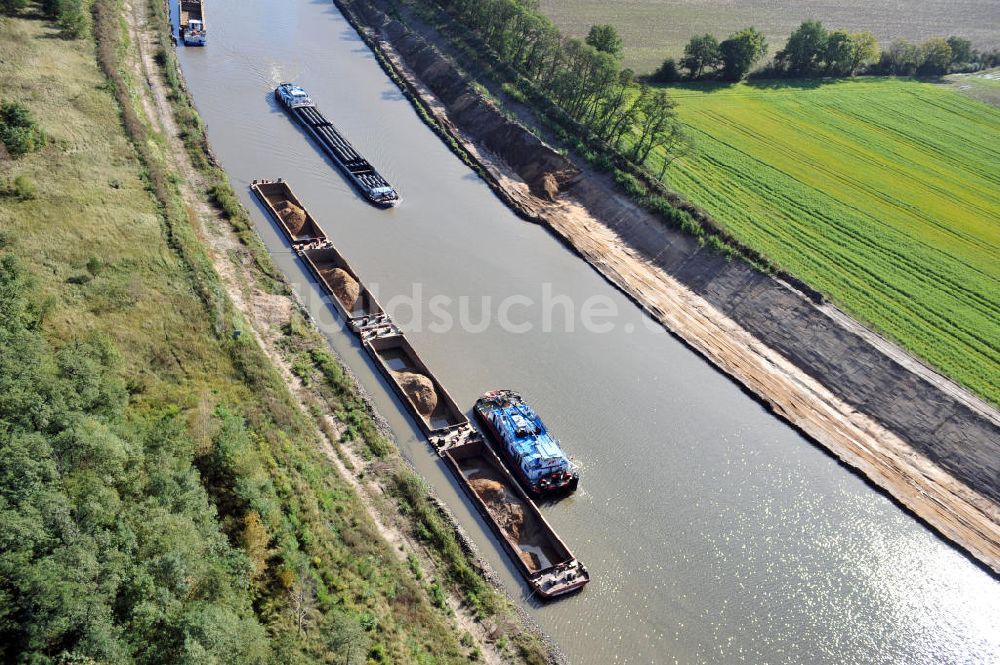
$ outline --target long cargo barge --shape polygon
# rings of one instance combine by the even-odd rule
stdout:
[[[205,20],[204,3],[200,0],[181,0],[179,14],[179,30],[181,41],[187,46],[204,46],[207,41],[207,31]]]
[[[274,98],[312,138],[322,150],[340,169],[371,204],[381,207],[390,207],[396,205],[400,199],[398,193],[388,182],[334,127],[321,113],[303,88],[287,83],[282,83],[274,91]]]
[[[262,201],[290,243],[314,274],[336,309],[363,345],[428,440],[452,471],[478,511],[489,524],[534,594],[544,599],[551,599],[582,589],[590,580],[586,567],[577,559],[544,518],[535,504],[494,451],[422,360],[340,252],[333,246],[320,226],[304,208],[284,181],[255,180],[250,187]],[[282,202],[291,202],[301,210],[311,226],[286,223],[280,214]]]

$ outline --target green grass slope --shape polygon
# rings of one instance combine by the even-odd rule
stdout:
[[[249,334],[234,340],[232,328],[246,326],[232,310],[193,229],[176,207],[154,199],[152,165],[144,166],[124,130],[112,86],[96,65],[94,40],[66,41],[44,22],[19,18],[0,20],[0,96],[25,104],[49,138],[46,146],[15,161],[0,157],[0,409],[0,662],[342,663],[461,663],[475,653],[461,643],[448,609],[432,601],[429,584],[390,551],[357,496],[320,453],[315,427],[294,403],[276,371]],[[34,188],[5,186],[17,178],[33,180]]]
[[[693,156],[676,162],[667,173],[670,185],[710,212],[744,242],[764,252],[779,265],[830,296],[838,304],[996,404],[1000,398],[1000,111],[934,84],[905,80],[867,79],[857,81],[680,86],[672,89],[680,115],[698,144]]]

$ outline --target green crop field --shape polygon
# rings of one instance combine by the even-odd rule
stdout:
[[[784,268],[829,295],[835,302],[993,402],[1000,405],[1000,110],[949,90],[946,86],[905,80],[869,79],[855,81],[683,86],[671,88],[681,117],[696,139],[696,153],[670,166],[668,184],[713,214],[746,243],[763,251]]]
[[[804,20],[816,18],[831,28],[873,32],[879,40],[887,43],[900,36],[917,42],[932,36],[956,34],[969,39],[979,48],[1000,48],[1000,4],[993,0],[963,0],[960,6],[946,0],[878,0],[831,3],[822,0],[737,2],[733,0],[620,0],[614,3],[603,0],[541,0],[541,10],[569,35],[584,36],[592,24],[610,23],[617,27],[625,41],[625,65],[644,73],[654,70],[664,58],[680,56],[685,43],[695,34],[713,33],[721,40],[734,31],[752,25],[763,31],[771,45],[770,53],[780,49],[788,35]]]

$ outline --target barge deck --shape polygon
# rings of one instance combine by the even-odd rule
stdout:
[[[500,541],[534,594],[544,599],[551,599],[580,590],[589,582],[589,573],[555,532],[526,492],[426,365],[345,259],[330,242],[321,227],[303,207],[284,181],[255,180],[250,187],[264,204],[290,243],[313,273],[340,315],[357,336],[429,442],[450,468],[468,496]],[[308,223],[299,228],[286,222],[279,213],[282,202],[291,202],[301,209]]]

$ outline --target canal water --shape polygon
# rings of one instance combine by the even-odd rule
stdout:
[[[865,482],[771,414],[678,341],[651,324],[641,312],[542,228],[518,219],[425,127],[330,0],[212,0],[208,9],[209,43],[205,49],[178,49],[181,63],[216,152],[251,212],[265,242],[345,362],[353,369],[393,428],[402,451],[447,502],[516,598],[575,663],[851,663],[996,662],[1000,657],[1000,584]],[[593,581],[583,593],[545,606],[535,601],[441,462],[430,450],[359,346],[341,326],[315,284],[246,189],[254,178],[286,178],[346,258],[407,329],[410,340],[462,408],[470,411],[477,396],[490,388],[511,387],[525,394],[583,469],[580,491],[542,511],[591,572]],[[398,188],[404,200],[398,208],[384,212],[366,204],[272,100],[272,89],[283,80],[302,84],[337,127]]]

